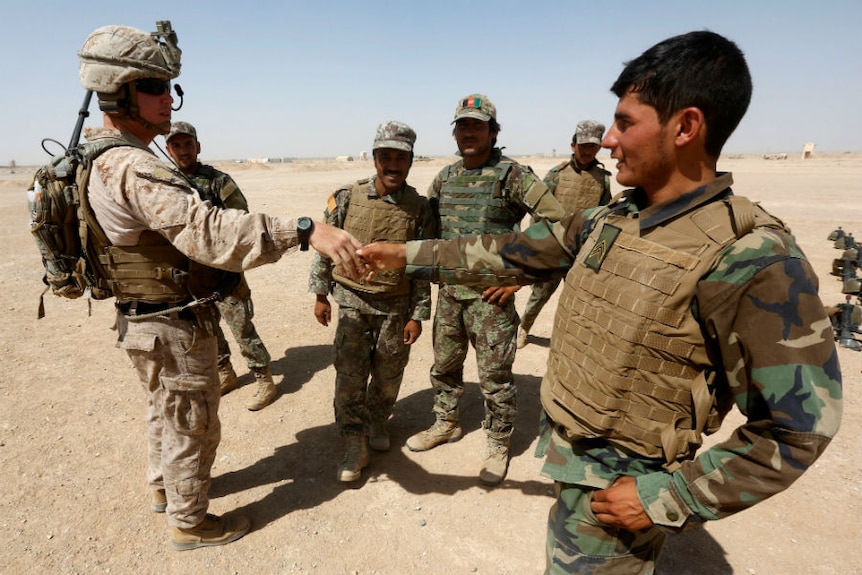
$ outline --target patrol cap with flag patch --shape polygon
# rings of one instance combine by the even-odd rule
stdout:
[[[196,129],[190,123],[181,121],[172,122],[170,130],[165,139],[166,143],[173,137],[179,134],[184,134],[192,136],[197,141]]]
[[[402,150],[412,152],[416,138],[416,134],[414,130],[404,123],[397,121],[388,121],[380,124],[377,130],[372,149],[386,148]]]
[[[601,145],[602,138],[605,130],[605,126],[598,122],[589,120],[578,122],[575,135],[573,139],[573,143],[578,144],[596,144]]]
[[[464,97],[458,102],[453,123],[463,118],[472,118],[487,122],[492,119],[496,120],[496,109],[494,105],[487,96],[480,94],[474,94]]]

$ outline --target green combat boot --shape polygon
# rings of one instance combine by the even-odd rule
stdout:
[[[361,470],[367,466],[369,461],[368,449],[365,435],[361,435],[355,434],[346,436],[347,444],[347,449],[343,459],[338,469],[337,476],[338,480],[344,482],[350,482],[358,480],[361,475]]]
[[[238,379],[230,361],[228,361],[224,364],[219,366],[218,372],[220,387],[220,392],[221,396],[226,395],[238,387]]]
[[[372,422],[370,426],[369,439],[369,444],[372,449],[376,451],[384,452],[390,450],[390,440],[386,424],[385,422]]]
[[[479,476],[480,481],[485,484],[493,486],[501,483],[506,476],[509,459],[509,441],[511,433],[498,433],[488,432],[487,439],[486,457],[483,463]]]
[[[247,533],[251,527],[247,518],[243,516],[223,517],[207,514],[204,520],[196,526],[191,528],[171,528],[171,544],[174,549],[179,551],[195,549],[202,547],[223,545],[237,540]]]
[[[453,421],[441,419],[437,419],[431,427],[408,438],[406,445],[411,451],[424,451],[429,450],[443,443],[453,442],[459,439],[462,434],[462,430],[457,421]]]
[[[276,389],[268,366],[263,368],[255,368],[253,369],[257,387],[255,393],[246,405],[247,409],[251,411],[257,411],[270,404],[274,399],[276,395]]]

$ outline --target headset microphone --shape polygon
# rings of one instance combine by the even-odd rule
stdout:
[[[178,84],[174,84],[174,87],[176,92],[180,99],[180,101],[179,106],[175,108],[170,108],[174,111],[177,111],[181,109],[183,104],[183,100],[184,92],[180,85]]]

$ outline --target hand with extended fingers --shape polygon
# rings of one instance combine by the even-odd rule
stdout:
[[[360,259],[364,266],[365,278],[369,280],[379,271],[402,268],[406,266],[406,248],[405,244],[399,244],[380,242],[376,242],[363,247],[356,251],[356,256]]]

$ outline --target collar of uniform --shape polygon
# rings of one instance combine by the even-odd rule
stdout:
[[[691,191],[661,203],[650,206],[639,210],[639,228],[643,230],[659,225],[681,214],[692,210],[705,204],[722,198],[732,194],[730,187],[733,183],[732,174],[728,172],[719,172],[714,180]],[[642,189],[638,188],[626,192],[627,199],[639,207],[644,204],[645,195]]]
[[[87,141],[92,141],[107,138],[120,138],[140,147],[147,148],[148,146],[136,136],[130,132],[120,130],[116,128],[103,126],[92,126],[84,129],[84,135]]]
[[[463,160],[461,160],[461,165],[463,169],[469,172],[476,170],[481,170],[487,167],[492,167],[498,164],[503,158],[502,148],[494,147],[492,149],[489,157],[485,164],[477,168],[469,169],[463,166]],[[460,152],[457,153],[460,155]]]
[[[586,167],[582,168],[579,167],[575,158],[575,154],[572,154],[571,157],[570,164],[574,170],[578,173],[582,171],[587,171],[591,169],[599,163],[597,159],[594,158]]]
[[[404,192],[407,186],[407,182],[405,182],[399,190],[381,197],[378,192],[375,186],[375,182],[378,177],[375,175],[369,180],[367,192],[367,196],[372,199],[382,199],[382,200],[393,204],[397,204]]]
[[[187,178],[206,177],[206,174],[202,173],[203,168],[205,167],[201,162],[197,161],[192,171],[188,173],[184,172],[178,165],[172,163],[176,168],[177,171],[181,173],[181,175]]]

